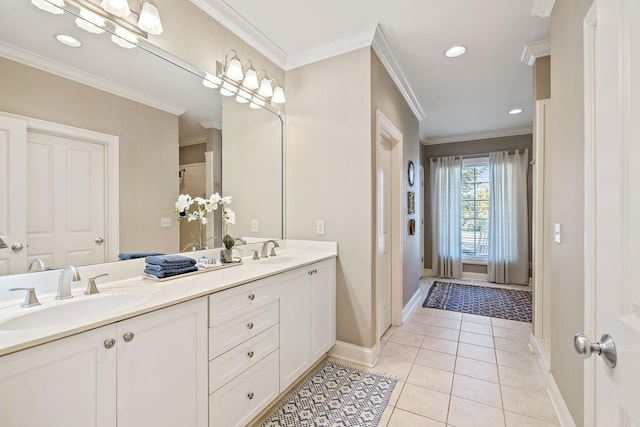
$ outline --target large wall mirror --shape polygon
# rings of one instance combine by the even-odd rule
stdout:
[[[237,222],[229,226],[228,233],[251,242],[283,237],[283,119],[276,111],[263,109],[254,110],[202,85],[204,72],[140,38],[135,45],[122,47],[112,42],[109,31],[94,35],[78,27],[78,3],[67,0],[64,14],[52,14],[34,7],[29,0],[0,0],[0,196],[0,275],[24,273],[33,259],[40,258],[49,268],[117,261],[120,253],[174,253],[193,248],[189,243],[200,230],[196,222],[178,221],[173,207],[180,193],[207,198],[213,192],[232,197]],[[222,225],[220,211],[207,224],[208,247],[221,247]],[[60,34],[75,37],[83,46],[70,48],[54,38]]]

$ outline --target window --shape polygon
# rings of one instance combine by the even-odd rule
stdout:
[[[489,191],[489,161],[488,157],[481,158],[464,159],[462,167],[461,226],[462,252],[463,260],[468,261],[486,262],[488,251]]]

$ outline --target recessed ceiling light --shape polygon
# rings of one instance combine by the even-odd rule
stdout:
[[[466,47],[462,45],[458,45],[450,48],[445,52],[445,56],[452,58],[460,56],[466,53]]]
[[[513,115],[519,114],[523,112],[523,109],[519,108],[514,108],[508,112],[508,114]]]
[[[66,35],[62,34],[57,34],[59,35],[55,35],[55,39],[59,42],[67,46],[76,48],[82,46],[82,43],[78,40],[71,36]]]

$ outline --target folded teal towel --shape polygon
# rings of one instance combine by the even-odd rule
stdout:
[[[170,267],[194,266],[197,262],[195,259],[189,257],[178,255],[164,255],[162,256],[149,256],[145,258],[146,264],[163,266]]]
[[[143,271],[147,274],[155,276],[161,278],[169,277],[183,274],[193,272],[199,270],[195,265],[193,266],[178,268],[167,268],[160,270],[155,270],[147,268]]]
[[[118,255],[119,260],[127,260],[141,258],[145,258],[151,256],[165,255],[163,253],[153,252],[135,252],[133,253],[122,253]]]

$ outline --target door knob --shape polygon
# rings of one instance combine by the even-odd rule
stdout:
[[[132,332],[126,332],[123,336],[124,341],[127,342],[131,342],[134,338],[134,333]]]
[[[613,338],[608,334],[603,334],[599,342],[595,343],[591,342],[583,333],[577,333],[574,338],[574,347],[576,351],[582,358],[587,359],[594,353],[603,357],[606,365],[611,368],[615,368],[617,361],[617,352]]]
[[[12,250],[17,252],[22,250],[23,248],[24,250],[24,245],[21,243],[15,243],[11,245],[11,248]]]
[[[101,244],[105,241],[104,240],[102,237],[97,237],[95,240],[95,243],[100,244]]]

